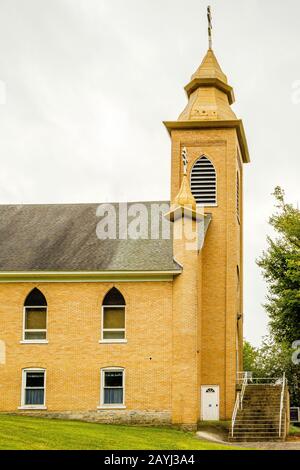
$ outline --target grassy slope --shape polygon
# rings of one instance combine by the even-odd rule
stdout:
[[[166,428],[152,428],[96,424],[73,421],[51,420],[47,419],[18,416],[0,415],[0,449],[29,450],[68,450],[83,449],[90,450],[94,449],[113,450],[136,450],[140,449],[151,450],[210,450],[233,449],[233,447],[219,445],[198,440],[193,434]]]
[[[297,436],[299,435],[300,437],[300,427],[291,425],[289,430],[289,434],[294,436],[298,435]]]

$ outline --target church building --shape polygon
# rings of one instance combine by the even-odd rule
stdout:
[[[171,178],[170,201],[155,201],[121,204],[0,205],[0,412],[83,419],[97,422],[172,425],[195,429],[200,420],[230,420],[235,405],[237,376],[243,370],[242,355],[243,333],[243,164],[250,162],[242,120],[237,118],[231,107],[235,100],[233,91],[210,46],[200,66],[185,87],[188,103],[177,120],[163,122],[171,138]],[[123,230],[136,220],[139,211],[148,215],[139,236],[131,236]],[[159,216],[155,220],[153,207],[159,208]],[[124,224],[124,209],[129,218]]]

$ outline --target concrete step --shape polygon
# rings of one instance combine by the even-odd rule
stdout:
[[[280,415],[280,409],[282,385],[266,385],[248,384],[245,390],[242,405],[242,409],[238,410],[235,422],[233,436],[229,435],[229,440],[234,441],[254,442],[267,441],[282,441],[283,437],[279,437]],[[284,433],[285,417],[283,412],[281,424]],[[287,406],[286,396],[283,403],[285,410]]]
[[[234,429],[237,430],[245,429],[248,430],[268,430],[272,431],[279,428],[278,424],[266,423],[250,423],[252,424],[246,423],[236,423]]]
[[[279,422],[279,418],[275,419],[271,417],[261,417],[263,418],[249,417],[244,418],[242,417],[237,417],[236,421],[234,422],[247,423],[253,423],[257,422],[262,424],[265,423],[274,423],[278,424]]]
[[[258,438],[257,436],[253,437],[248,436],[246,437],[230,437],[227,439],[231,442],[267,442],[284,441],[284,439],[283,438],[275,437],[260,437]]]
[[[266,433],[258,432],[236,432],[238,433],[233,433],[233,437],[237,437],[241,438],[241,437],[245,438],[252,437],[256,437],[257,440],[266,438],[270,438],[269,439],[278,437],[279,438],[278,432],[264,432]]]
[[[243,403],[246,403],[250,405],[254,403],[254,404],[258,403],[261,404],[265,405],[263,404],[269,405],[267,404],[280,406],[280,399],[272,400],[262,399],[258,399],[256,396],[254,399],[254,397],[250,399],[251,398],[245,398],[244,396]]]
[[[239,416],[257,416],[258,418],[261,416],[271,416],[275,417],[279,416],[280,411],[276,410],[267,410],[269,411],[255,409],[253,410],[239,410],[238,415]]]

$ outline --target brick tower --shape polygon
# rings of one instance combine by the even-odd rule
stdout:
[[[186,419],[178,416],[178,411],[173,410],[174,421],[190,424],[197,419],[230,419],[234,405],[237,372],[242,371],[243,307],[243,164],[249,162],[248,149],[242,121],[238,119],[231,108],[235,94],[219,64],[213,51],[210,47],[201,64],[185,88],[188,98],[188,104],[177,120],[164,123],[170,134],[172,146],[171,181],[171,202],[175,201],[180,188],[183,175],[181,160],[181,152],[185,146],[189,157],[188,180],[198,209],[209,215],[211,221],[207,231],[203,248],[198,252],[197,285],[197,317],[192,328],[197,328],[192,340],[186,331],[186,342],[182,338],[178,345],[174,339],[174,351],[193,341],[193,357],[197,359],[197,367],[193,361],[182,370],[181,387],[187,391],[190,375],[192,384],[197,379],[197,397],[191,400]],[[182,305],[188,305],[192,293],[188,288],[181,290],[186,299],[181,298]],[[206,394],[212,392],[218,394],[218,399],[210,401]],[[178,286],[174,283],[174,301]],[[173,252],[176,258],[176,245]],[[192,265],[188,262],[188,271]],[[194,285],[194,276],[190,285]],[[180,313],[184,317],[185,311]],[[185,268],[183,261],[183,273]]]

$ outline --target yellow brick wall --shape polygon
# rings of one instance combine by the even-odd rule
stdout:
[[[171,411],[173,423],[195,424],[200,416],[200,385],[220,385],[220,419],[230,419],[234,405],[237,352],[237,313],[242,313],[242,219],[242,168],[240,185],[241,215],[239,224],[236,212],[236,173],[239,166],[237,153],[238,145],[236,131],[232,129],[207,130],[177,130],[172,132],[172,201],[178,192],[182,177],[181,148],[187,146],[191,166],[200,155],[206,154],[216,167],[218,206],[205,209],[213,215],[202,252],[184,251],[184,240],[174,242],[174,256],[184,267],[183,273],[172,282],[68,283],[14,283],[0,284],[0,338],[6,345],[6,363],[0,365],[0,411],[16,411],[21,402],[21,372],[23,368],[39,367],[47,369],[46,403],[48,412],[75,410],[96,410],[100,402],[100,369],[109,366],[124,367],[126,371],[126,410]],[[99,344],[102,299],[113,285],[121,291],[126,300],[126,330],[127,344]],[[48,301],[48,344],[20,344],[22,336],[23,302],[33,287],[39,287]],[[242,359],[242,321],[239,327],[239,346],[240,366]],[[238,295],[236,268],[239,264],[241,274],[240,295]]]
[[[171,381],[170,370],[172,362],[172,282],[167,282],[113,283],[43,283],[39,284],[23,283],[0,284],[0,339],[4,341],[6,346],[6,363],[0,366],[0,411],[16,411],[21,401],[21,368],[39,367],[47,369],[47,389],[46,398],[48,411],[71,410],[95,410],[100,403],[100,368],[111,366],[118,366],[126,368],[126,406],[128,410],[171,410]],[[101,306],[105,293],[114,285],[121,291],[126,301],[126,318],[127,344],[99,344],[100,333]],[[27,295],[33,287],[39,287],[46,297],[48,304],[48,336],[49,344],[20,344],[22,333],[23,304]]]
[[[184,219],[181,217],[173,223],[175,230],[182,228],[183,235],[182,239],[174,240],[174,257],[183,267],[183,273],[174,279],[173,294],[173,356],[172,379],[172,422],[175,424],[182,424],[186,426],[191,426],[199,421],[199,408],[200,404],[198,379],[199,353],[197,353],[198,345],[198,324],[199,320],[198,311],[198,266],[199,260],[197,250],[191,250],[187,248],[191,241],[187,239],[188,234],[196,233],[196,223],[187,217]]]
[[[212,221],[208,230],[202,254],[202,260],[198,259],[202,270],[202,275],[199,279],[199,285],[198,294],[201,293],[201,312],[199,306],[198,313],[201,324],[201,338],[199,338],[199,347],[201,351],[201,368],[199,385],[220,385],[220,418],[225,419],[230,419],[234,405],[237,364],[237,316],[238,310],[242,312],[242,208],[239,223],[236,208],[236,173],[238,169],[238,142],[235,129],[210,129],[198,130],[172,130],[172,158],[171,197],[173,201],[178,191],[182,177],[181,150],[184,145],[187,149],[190,171],[197,158],[204,154],[213,162],[217,173],[217,207],[206,207],[205,211],[212,214]],[[241,270],[240,301],[241,305],[238,307],[237,274],[237,264]],[[239,350],[240,365],[242,368],[242,324],[240,321],[239,332],[240,339]],[[242,170],[240,192],[242,197]]]

